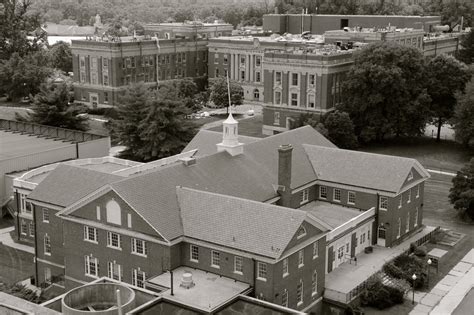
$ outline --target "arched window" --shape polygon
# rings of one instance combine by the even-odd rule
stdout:
[[[255,101],[256,100],[259,100],[260,96],[259,90],[257,89],[256,88],[253,92]]]
[[[119,225],[121,225],[121,210],[119,205],[115,200],[111,200],[106,204],[106,208],[107,222]]]

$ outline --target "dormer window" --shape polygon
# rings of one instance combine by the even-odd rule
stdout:
[[[304,227],[305,226],[301,226],[299,230],[298,231],[297,235],[297,239],[299,239],[305,236],[306,235],[306,231]]]

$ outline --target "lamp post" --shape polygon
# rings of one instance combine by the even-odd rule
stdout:
[[[415,282],[417,278],[416,274],[414,274],[412,275],[413,283],[413,292],[412,305],[414,305],[415,288]]]
[[[432,260],[430,259],[428,259],[427,264],[427,279],[428,289],[429,287],[429,283],[430,269],[432,262]]]

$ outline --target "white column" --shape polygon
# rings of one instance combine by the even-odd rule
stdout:
[[[250,55],[250,81],[253,82],[254,82],[254,61],[255,57],[252,53],[252,55]]]

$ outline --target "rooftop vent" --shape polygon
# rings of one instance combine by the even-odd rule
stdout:
[[[184,158],[180,158],[180,162],[181,160],[185,166],[190,166],[196,164],[196,158],[194,157],[182,157]]]
[[[195,285],[192,279],[192,273],[187,271],[185,272],[184,272],[182,276],[182,280],[180,286],[181,287],[188,289],[189,289],[195,286]]]

